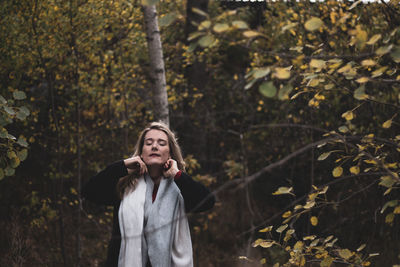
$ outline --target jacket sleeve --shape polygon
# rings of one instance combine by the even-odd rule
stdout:
[[[175,180],[175,182],[180,190],[184,200],[186,212],[200,212],[205,211],[210,209],[214,206],[215,202],[215,197],[204,185],[199,182],[195,181],[186,173],[182,172],[181,176]]]
[[[107,205],[115,205],[119,200],[116,190],[117,183],[120,178],[126,176],[128,172],[123,160],[115,162],[111,164],[94,176],[83,186],[82,191],[82,195],[85,199],[89,200],[98,204]]]

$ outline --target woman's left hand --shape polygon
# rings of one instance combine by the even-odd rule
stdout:
[[[166,163],[164,165],[163,176],[166,178],[174,178],[176,174],[177,174],[179,170],[176,161],[172,159],[168,159]]]

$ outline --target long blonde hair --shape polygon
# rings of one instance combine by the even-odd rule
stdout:
[[[162,131],[167,135],[171,158],[177,161],[178,169],[184,171],[185,169],[185,163],[182,154],[181,149],[178,143],[175,135],[169,128],[166,124],[159,122],[152,122],[141,132],[135,146],[133,156],[141,156],[144,143],[144,139],[147,133],[151,130],[158,130]],[[121,200],[123,198],[124,194],[134,189],[138,180],[139,176],[138,174],[131,174],[121,178],[118,182],[117,187],[117,192]]]

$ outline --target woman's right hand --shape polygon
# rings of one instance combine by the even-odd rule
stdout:
[[[137,174],[142,175],[147,172],[147,168],[146,165],[139,156],[134,156],[130,158],[124,160],[124,163],[127,168],[128,174],[139,173]]]

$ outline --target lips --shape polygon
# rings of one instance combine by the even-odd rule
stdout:
[[[160,157],[160,155],[158,154],[153,153],[148,156],[152,157]]]

